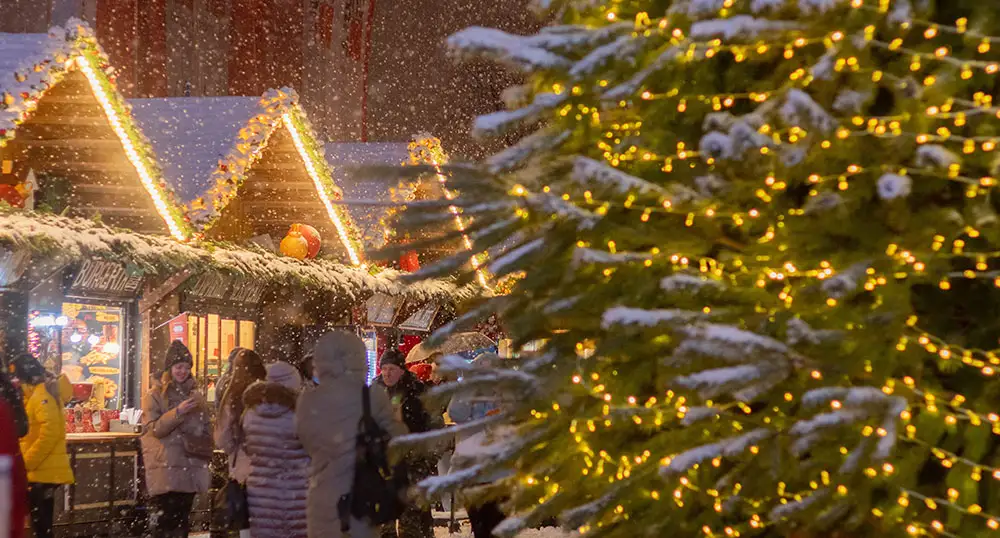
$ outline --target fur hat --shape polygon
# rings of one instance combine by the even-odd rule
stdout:
[[[174,365],[182,363],[193,365],[193,358],[187,347],[179,340],[173,340],[170,345],[166,354],[164,371],[170,371]]]
[[[405,363],[406,359],[404,354],[397,349],[389,349],[382,354],[379,362],[380,368],[384,368],[388,364],[394,365],[405,369]]]
[[[297,390],[301,387],[302,383],[301,375],[295,367],[285,362],[276,362],[267,366],[267,374],[266,381],[273,383],[277,383],[290,389]]]

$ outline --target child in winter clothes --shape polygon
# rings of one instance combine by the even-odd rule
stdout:
[[[310,460],[295,431],[295,416],[296,402],[303,385],[302,379],[296,368],[288,363],[278,362],[268,366],[266,380],[256,382],[247,389],[243,396],[245,411],[242,421],[246,452],[250,458],[251,469],[247,484],[247,493],[250,512],[251,536],[255,538],[307,538],[307,500]]]
[[[70,466],[66,445],[65,417],[60,400],[65,400],[72,396],[68,381],[64,378],[65,383],[54,384],[70,391],[62,394],[51,394],[46,386],[46,371],[38,361],[29,355],[22,355],[14,362],[15,374],[21,384],[29,426],[27,435],[20,439],[20,446],[28,476],[32,526],[35,538],[51,538],[53,534],[53,521],[55,505],[55,493],[59,486],[74,483],[74,476]]]

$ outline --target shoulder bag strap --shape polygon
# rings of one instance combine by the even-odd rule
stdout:
[[[367,385],[362,385],[362,393],[363,413],[362,417],[365,419],[371,419],[370,389]]]

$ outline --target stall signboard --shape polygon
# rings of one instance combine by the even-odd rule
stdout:
[[[83,262],[80,268],[73,276],[68,289],[67,295],[86,297],[105,296],[110,296],[118,298],[135,297],[138,293],[142,284],[142,277],[138,275],[130,275],[121,264],[100,260],[90,259]]]
[[[369,324],[377,326],[392,326],[394,320],[399,309],[403,302],[403,298],[401,297],[377,293],[367,300],[367,320]]]
[[[432,324],[440,308],[440,304],[436,302],[431,302],[422,306],[408,318],[398,326],[400,329],[426,332],[430,330]]]
[[[264,285],[256,281],[248,279],[234,279],[218,273],[207,273],[199,277],[188,292],[188,296],[194,299],[249,305],[257,305],[261,300],[265,289]]]
[[[30,259],[30,252],[26,250],[14,250],[0,249],[0,288],[10,286],[19,280],[26,270]]]

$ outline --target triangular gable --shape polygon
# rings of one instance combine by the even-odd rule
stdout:
[[[317,140],[293,89],[285,88],[266,92],[261,98],[223,97],[134,100],[133,109],[141,125],[150,132],[159,131],[151,138],[157,154],[172,164],[166,166],[167,175],[188,204],[188,215],[206,238],[242,242],[266,233],[277,244],[293,222],[310,224],[320,229],[325,244],[338,243],[353,266],[362,264],[363,246],[349,212],[337,203],[343,195],[322,155],[322,146]]]
[[[146,232],[167,232],[177,240],[186,240],[192,232],[182,209],[163,180],[157,161],[145,138],[133,122],[126,104],[109,75],[110,68],[90,29],[80,21],[70,20],[65,28],[55,27],[47,34],[0,34],[0,158],[5,169],[0,169],[0,184],[29,188],[24,179],[35,178],[40,184],[38,190],[25,196],[27,205],[38,199],[37,209],[46,206],[72,215],[90,217],[100,215],[105,222]],[[56,201],[66,207],[55,207]]]
[[[374,179],[361,179],[354,172],[357,166],[400,166],[409,160],[408,143],[382,142],[336,142],[325,144],[325,155],[335,182],[343,190],[348,209],[368,250],[382,248],[386,241],[385,219],[392,210],[393,196],[393,186],[387,182]]]

